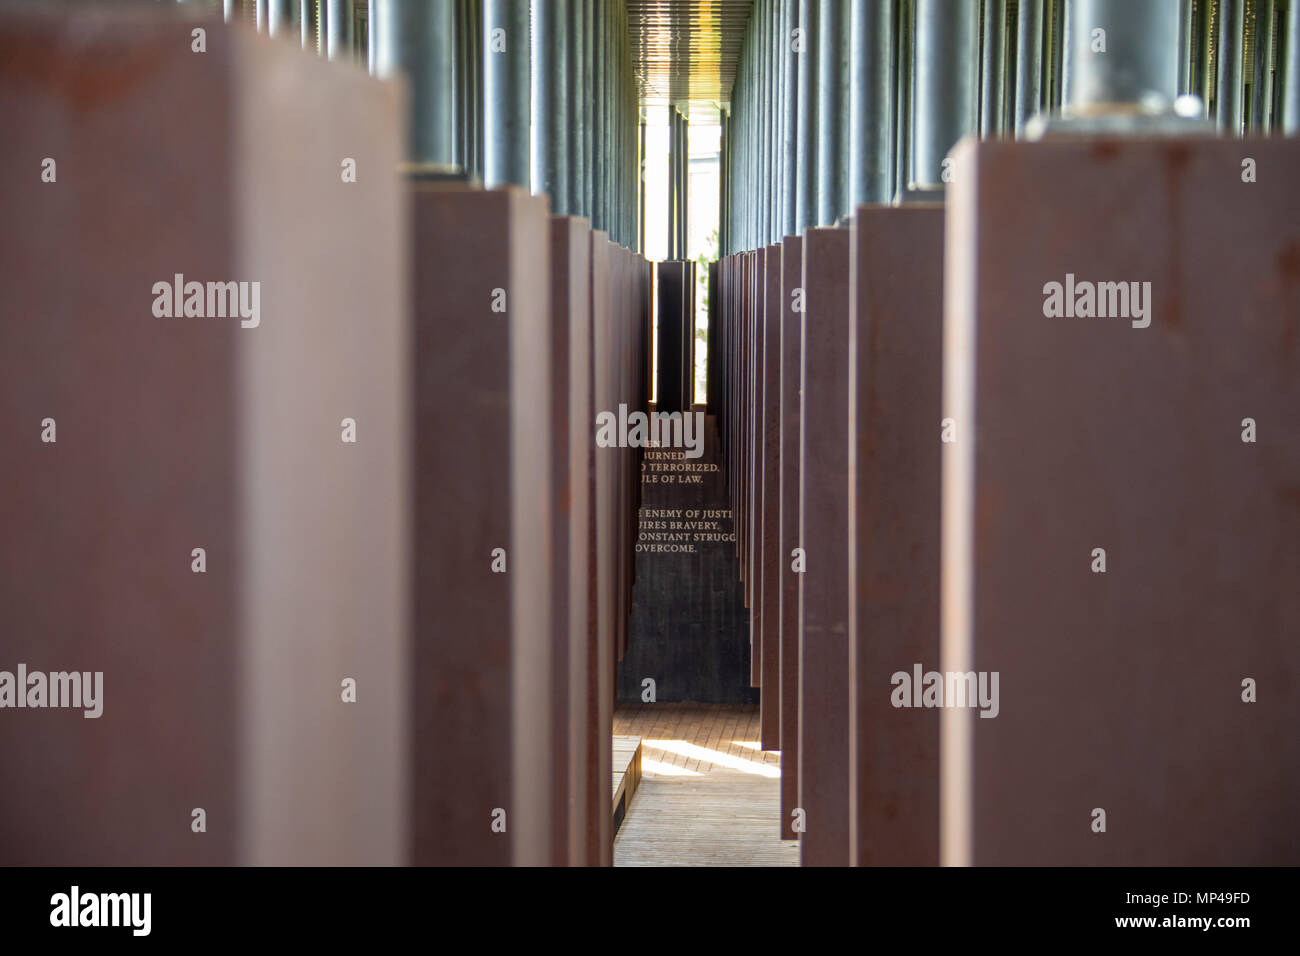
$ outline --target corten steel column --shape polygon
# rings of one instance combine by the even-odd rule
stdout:
[[[1064,116],[1093,116],[1138,105],[1149,113],[1170,109],[1178,93],[1181,14],[1179,0],[1144,0],[1138,4],[1125,0],[1072,0],[1065,4],[1065,39],[1070,44],[1065,61],[1065,98],[1061,107]],[[1105,53],[1093,53],[1094,30],[1105,30]],[[1240,62],[1237,63],[1238,86],[1240,79]]]
[[[849,235],[846,229],[815,228],[804,235],[802,282],[804,294],[800,447],[799,538],[806,555],[806,570],[800,575],[799,668],[799,806],[806,810],[807,828],[800,847],[804,866],[848,864],[848,670],[847,467]]]
[[[845,210],[846,146],[848,98],[844,95],[847,69],[847,6],[840,0],[818,0],[816,48],[817,78],[817,174],[816,181],[818,225],[831,226]]]
[[[943,449],[942,672],[998,675],[1001,705],[941,709],[943,862],[1000,866],[1279,866],[1300,864],[1300,819],[1294,811],[1300,783],[1300,614],[1300,507],[1300,449],[1293,421],[1300,399],[1295,330],[1300,327],[1300,182],[1285,173],[1240,185],[1241,143],[1218,137],[1111,137],[1102,151],[1091,138],[1062,136],[1034,144],[967,141],[958,148],[945,225],[945,414],[956,422],[955,441]],[[1258,136],[1248,146],[1261,171],[1300,169],[1300,141]],[[1047,300],[1090,300],[1075,279],[1096,289],[1109,317],[1070,317]]]
[[[915,0],[915,61],[912,67],[912,131],[913,152],[907,185],[910,190],[942,190],[944,183],[944,162],[950,149],[965,134],[977,129],[979,94],[978,52],[979,48],[978,20],[979,6],[969,0]]]
[[[1237,136],[1242,135],[1244,116],[1244,54],[1245,0],[1219,0],[1217,48],[1217,71],[1215,114],[1216,126],[1222,134]]]
[[[371,8],[372,16],[371,28],[375,36],[376,75],[382,78],[404,73],[408,76],[409,130],[409,158],[412,163],[430,164],[450,168],[453,164],[452,113],[453,90],[451,86],[454,29],[452,0],[376,0]]]
[[[895,51],[894,4],[872,0],[853,0],[850,10],[849,40],[850,47],[848,183],[849,197],[848,212],[865,203],[889,203],[893,194],[895,103],[894,75]]]
[[[798,56],[791,49],[794,32],[799,22],[799,0],[781,0],[781,29],[779,40],[782,50],[781,73],[781,107],[782,115],[780,147],[782,155],[780,188],[782,193],[780,230],[782,237],[796,234],[797,120],[798,82]]]
[[[569,0],[533,0],[532,6],[534,71],[537,81],[532,90],[533,166],[533,193],[546,193],[550,198],[552,212],[557,215],[568,215],[568,179],[566,143],[568,124],[568,100],[565,81],[567,74],[567,45],[566,26]]]
[[[509,183],[529,187],[530,129],[529,7],[527,0],[484,0],[483,68],[485,115],[485,158],[484,181],[488,188]]]
[[[1278,114],[1273,123],[1285,135],[1300,135],[1300,2],[1290,0],[1284,11],[1284,32],[1277,37],[1279,63],[1276,75],[1276,83],[1280,84],[1280,93],[1277,97]]]
[[[758,566],[756,570],[759,590],[755,607],[762,619],[761,642],[760,744],[763,750],[779,750],[781,734],[780,707],[780,588],[782,559],[779,548],[780,502],[780,412],[782,303],[781,298],[781,245],[773,244],[763,251],[764,292],[762,300],[762,375],[758,470],[761,489],[757,499]]]
[[[325,9],[326,35],[325,51],[329,59],[350,59],[354,58],[355,30],[355,0],[327,0]]]
[[[939,496],[943,445],[936,433],[942,419],[943,271],[944,206],[918,203],[902,207],[859,208],[850,227],[851,285],[849,313],[848,459],[849,611],[849,772],[851,865],[937,865],[939,858],[939,713],[934,709],[893,707],[891,677],[901,671],[911,677],[915,663],[931,671],[939,657]]]
[[[781,245],[780,374],[779,414],[780,448],[778,549],[780,557],[779,598],[779,693],[781,764],[781,839],[797,839],[800,834],[793,829],[794,814],[799,805],[798,777],[799,729],[799,583],[803,576],[792,568],[793,550],[800,546],[799,529],[800,432],[800,396],[802,388],[802,312],[795,311],[793,291],[802,285],[802,237],[791,235],[784,238]]]
[[[799,234],[817,222],[817,102],[816,36],[818,0],[799,0],[799,34],[795,39],[797,66],[795,222],[795,233]]]
[[[299,0],[268,0],[267,13],[267,32],[273,36],[287,36],[295,38],[299,38],[298,24]]]
[[[1044,0],[1020,0],[1017,23],[1016,80],[1014,111],[1014,131],[1017,138],[1022,137],[1027,121],[1040,111],[1042,95],[1043,29]]]
[[[1007,18],[1006,0],[984,0],[981,64],[981,86],[979,131],[982,138],[997,136],[1003,132],[1006,114]]]

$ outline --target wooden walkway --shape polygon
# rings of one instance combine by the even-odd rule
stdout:
[[[642,737],[642,777],[614,843],[615,866],[799,866],[798,843],[779,839],[780,801],[780,754],[759,749],[759,718],[756,706],[657,703],[619,706],[615,712],[614,734]]]

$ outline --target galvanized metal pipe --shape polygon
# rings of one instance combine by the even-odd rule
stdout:
[[[1285,12],[1284,31],[1278,38],[1279,50],[1281,54],[1279,68],[1276,74],[1281,84],[1281,95],[1279,99],[1279,122],[1275,122],[1285,135],[1300,135],[1300,2],[1290,0]]]
[[[569,142],[568,189],[569,212],[582,217],[587,215],[584,202],[587,158],[585,148],[587,113],[585,98],[587,90],[584,81],[584,49],[583,40],[586,12],[589,0],[571,0],[568,29],[568,87],[570,91],[569,122],[568,138]]]
[[[1022,136],[1029,119],[1041,111],[1042,105],[1042,92],[1044,5],[1043,0],[1020,0],[1018,9],[1017,34],[1015,102],[1014,107],[1014,133],[1017,138]]]
[[[817,15],[818,24],[816,61],[818,70],[817,91],[818,124],[817,129],[817,224],[824,226],[832,226],[845,207],[845,178],[846,128],[848,124],[844,122],[848,104],[844,95],[846,31],[840,15],[848,10],[839,0],[819,0]]]
[[[978,6],[966,0],[915,0],[915,62],[913,66],[913,97],[912,121],[913,155],[908,187],[915,189],[937,189],[943,186],[943,162],[952,146],[965,134],[977,129],[979,80],[978,69]]]
[[[300,0],[298,21],[300,26],[301,45],[304,50],[310,50],[319,54],[321,49],[319,29],[314,44],[313,40],[311,26],[312,17],[315,11],[315,0]]]
[[[796,41],[797,75],[797,136],[796,141],[795,232],[800,233],[817,223],[817,214],[817,79],[816,46],[818,0],[799,0],[799,35]]]
[[[453,15],[452,0],[374,0],[371,9],[371,27],[375,40],[375,74],[383,78],[403,73],[408,76],[409,138],[409,159],[413,162],[452,168],[452,99]]]
[[[1251,89],[1250,129],[1264,134],[1270,127],[1273,92],[1273,38],[1274,0],[1257,0],[1254,10],[1254,58]]]
[[[849,42],[850,46],[848,184],[849,211],[864,203],[887,203],[892,199],[895,119],[895,28],[893,4],[866,0],[851,0]]]
[[[325,53],[330,60],[351,59],[354,55],[355,33],[355,0],[327,0],[325,9],[326,31]]]
[[[469,0],[454,0],[453,11],[454,32],[451,81],[453,92],[452,101],[452,150],[453,162],[462,169],[468,166],[468,131],[469,87],[468,78],[470,33],[468,19]]]
[[[679,200],[680,206],[678,219],[679,237],[678,250],[680,259],[688,258],[689,216],[689,120],[686,114],[679,114],[680,143],[679,166]]]
[[[593,37],[591,94],[592,98],[591,115],[592,153],[591,180],[592,200],[591,217],[593,229],[607,230],[607,212],[604,200],[605,180],[608,171],[604,156],[605,138],[607,134],[605,110],[605,38],[607,5],[598,0],[593,7],[592,33]]]
[[[532,91],[532,189],[534,193],[546,193],[550,198],[552,211],[558,215],[568,214],[568,185],[566,132],[568,127],[568,100],[565,80],[567,76],[567,47],[566,24],[568,12],[567,0],[532,0],[532,51],[536,81]]]
[[[667,259],[677,259],[677,234],[676,220],[678,205],[678,179],[677,174],[678,136],[677,115],[675,107],[670,105],[668,111],[668,192],[667,215]]]
[[[1065,97],[1061,111],[1068,116],[1090,116],[1138,110],[1154,112],[1171,109],[1178,93],[1181,12],[1179,0],[1067,0],[1066,11]],[[1094,52],[1104,42],[1104,52]]]
[[[594,222],[595,208],[594,199],[595,131],[592,113],[594,102],[592,87],[595,78],[593,64],[595,13],[596,6],[603,0],[582,0],[585,4],[582,41],[583,47],[583,103],[587,114],[583,127],[583,142],[582,147],[585,165],[583,181],[583,215]]]
[[[288,36],[297,39],[299,35],[297,18],[299,10],[298,0],[268,0],[267,13],[267,32],[273,36]]]
[[[485,121],[485,159],[484,182],[489,188],[506,184],[529,186],[530,133],[529,124],[530,78],[529,9],[527,0],[484,0],[483,62]]]
[[[1244,52],[1245,0],[1220,0],[1216,50],[1218,63],[1215,104],[1215,118],[1218,129],[1225,134],[1237,136],[1244,132]]]
[[[912,105],[914,98],[912,90],[912,75],[915,58],[914,0],[898,0],[897,42],[895,46],[896,68],[896,112],[897,134],[895,138],[894,201],[899,203],[904,197],[910,177],[911,159],[913,153],[912,134]]]
[[[984,138],[1000,136],[1005,129],[1007,44],[1007,13],[1006,0],[984,0],[983,27],[981,46],[981,69],[980,136]]]
[[[642,119],[638,122],[639,130],[639,140],[637,184],[638,202],[638,240],[637,251],[644,254],[645,250],[646,219],[645,212],[645,190],[644,165],[646,153],[646,122]]]

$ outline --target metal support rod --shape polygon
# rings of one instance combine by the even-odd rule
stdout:
[[[273,36],[288,36],[299,39],[297,17],[299,10],[298,0],[268,0],[267,13],[267,32]]]
[[[583,103],[586,114],[583,125],[582,153],[584,158],[584,167],[582,205],[583,215],[594,222],[594,209],[593,168],[595,163],[594,154],[594,122],[592,115],[594,100],[591,87],[594,81],[593,63],[595,8],[599,0],[581,0],[585,5],[582,36],[582,61]]]
[[[592,99],[591,116],[592,154],[591,179],[592,201],[591,217],[593,229],[607,230],[607,210],[604,203],[605,179],[607,171],[604,155],[606,128],[604,79],[606,67],[604,35],[608,5],[601,0],[597,0],[593,8],[592,33],[593,38],[591,95]]]
[[[892,199],[893,179],[895,114],[894,109],[895,28],[893,4],[864,0],[852,0],[850,11],[849,149],[848,156],[849,211],[864,203],[887,203]]]
[[[1179,22],[1180,44],[1178,89],[1179,95],[1195,93],[1194,84],[1195,59],[1193,51],[1194,22],[1195,18],[1193,14],[1194,0],[1180,0],[1180,18]]]
[[[678,181],[676,169],[678,146],[678,132],[675,107],[670,105],[668,109],[668,191],[667,214],[667,258],[671,260],[677,258],[676,251],[677,230],[676,226]]]
[[[998,137],[1004,132],[1006,109],[1007,12],[1006,0],[984,0],[983,32],[981,43],[981,69],[980,134],[982,138]]]
[[[490,188],[505,184],[529,186],[530,120],[529,109],[530,91],[529,8],[526,0],[484,0],[484,29],[485,175],[485,185]]]
[[[797,232],[796,215],[797,141],[798,67],[799,57],[791,49],[795,31],[799,24],[799,0],[781,0],[782,30],[780,39],[782,51],[782,90],[780,107],[782,112],[781,137],[781,215],[780,236],[793,235]]]
[[[1254,10],[1254,33],[1255,37],[1250,112],[1250,128],[1257,133],[1266,133],[1270,130],[1273,95],[1273,40],[1274,0],[1257,0]]]
[[[796,176],[795,200],[796,204],[795,229],[798,234],[816,224],[817,212],[816,171],[817,73],[815,36],[817,32],[817,0],[799,0],[799,34],[795,39],[797,66],[797,107]]]
[[[759,112],[759,142],[763,143],[759,155],[762,165],[759,170],[758,189],[759,217],[759,240],[766,246],[777,232],[772,217],[773,196],[772,181],[776,173],[775,152],[772,148],[772,140],[775,134],[772,125],[775,115],[771,102],[772,80],[772,11],[776,6],[773,0],[760,0],[756,12],[759,17],[758,49],[759,63],[759,76],[758,97],[763,105]]]
[[[1280,122],[1275,121],[1285,135],[1300,135],[1300,1],[1290,0],[1285,11],[1284,31],[1277,37],[1281,61],[1276,75],[1281,85],[1281,94],[1278,105]]]
[[[300,36],[302,49],[314,52],[319,52],[319,35],[316,39],[316,43],[313,42],[311,23],[315,7],[315,0],[300,0],[298,20],[300,27]]]
[[[569,120],[569,183],[568,192],[569,210],[572,215],[587,216],[584,200],[587,157],[585,150],[585,131],[587,119],[587,108],[585,100],[587,89],[584,79],[584,53],[583,40],[586,12],[590,0],[571,0],[570,13],[568,24],[568,87],[571,92]]]
[[[453,17],[452,0],[374,0],[371,9],[371,27],[375,37],[375,73],[383,79],[403,72],[408,76],[409,136],[409,159],[413,162],[452,167],[452,95]]]
[[[978,104],[978,6],[965,0],[915,0],[915,59],[912,76],[913,97],[912,120],[913,153],[908,185],[913,189],[942,189],[945,158],[952,146],[965,134],[977,128]]]
[[[646,176],[645,172],[646,150],[646,127],[645,120],[641,120],[636,126],[640,126],[641,147],[637,154],[637,234],[641,237],[637,244],[637,251],[644,255],[646,250]]]
[[[329,59],[350,59],[354,56],[355,30],[355,0],[327,0],[325,20],[326,24],[326,54]]]
[[[720,178],[719,183],[719,224],[718,249],[720,257],[730,253],[729,218],[730,188],[729,175],[729,117],[725,110],[720,112],[719,154],[720,158],[719,167]]]
[[[468,82],[470,30],[469,25],[469,0],[453,0],[453,19],[454,29],[451,84],[453,90],[452,101],[452,162],[464,170],[468,165],[468,116],[470,91]]]
[[[567,0],[532,0],[532,51],[536,81],[532,91],[532,168],[533,172],[532,191],[550,196],[552,212],[560,216],[568,213],[565,135],[568,123],[568,107],[565,84],[567,74],[566,41]]]
[[[678,258],[683,259],[687,258],[687,244],[689,221],[689,122],[686,114],[678,113],[679,139],[678,166],[678,209],[677,225],[678,231],[677,248]]]
[[[1027,121],[1041,110],[1042,103],[1043,31],[1044,4],[1042,0],[1020,0],[1017,24],[1016,81],[1014,112],[1014,133],[1017,138],[1022,137]]]
[[[1065,95],[1062,112],[1066,115],[1084,116],[1132,110],[1135,105],[1154,112],[1171,108],[1178,91],[1180,40],[1180,0],[1067,0],[1065,38],[1067,43]]]
[[[1243,82],[1244,54],[1245,0],[1220,0],[1216,50],[1217,60],[1217,72],[1215,106],[1216,125],[1221,132],[1234,137],[1243,134],[1244,106],[1244,86]]]
[[[893,189],[894,201],[898,203],[903,198],[910,174],[912,150],[912,65],[915,59],[914,52],[915,31],[914,26],[914,0],[898,0],[897,23],[897,41],[895,45],[896,66],[895,70],[896,90],[895,104],[897,131],[895,142],[894,184]]]
[[[845,30],[841,22],[841,13],[848,9],[839,0],[819,0],[817,15],[818,26],[816,43],[818,124],[816,153],[817,157],[817,224],[824,226],[832,226],[845,207],[845,169],[843,161],[846,126],[843,115],[847,104],[844,96],[843,69]]]

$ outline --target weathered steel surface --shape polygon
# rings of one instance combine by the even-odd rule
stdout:
[[[848,861],[848,570],[847,510],[848,316],[849,233],[846,229],[816,228],[804,233],[802,283],[804,293],[799,514],[799,541],[806,554],[807,568],[800,576],[799,805],[806,813],[807,828],[801,843],[803,865],[846,865]]]
[[[6,145],[0,152],[0,263],[0,444],[4,458],[0,539],[0,670],[102,672],[100,717],[87,719],[82,708],[1,710],[0,862],[10,865],[398,864],[407,861],[409,422],[406,206],[396,177],[404,105],[397,89],[233,27],[206,22],[206,54],[192,53],[191,23],[181,13],[89,7],[0,13],[0,110]],[[260,283],[256,328],[234,313],[156,316],[154,283],[173,284],[177,272],[187,281]],[[357,183],[340,181],[340,158],[357,161]],[[356,443],[341,441],[344,417],[357,424]],[[356,703],[342,701],[342,680],[356,680]],[[205,548],[206,571],[196,574],[194,548]],[[206,812],[206,832],[193,831],[196,808]],[[53,442],[41,441],[46,417],[54,420]],[[46,157],[55,161],[53,181],[42,181]]]
[[[537,360],[550,350],[550,228],[545,201],[513,188],[485,192],[462,188],[414,187],[415,262],[437,263],[439,268],[416,270],[415,301],[415,668],[412,676],[415,699],[414,863],[445,865],[546,863],[551,847],[551,467],[550,362]],[[494,549],[505,549],[505,570],[494,566]]]
[[[779,552],[780,572],[779,609],[780,621],[779,678],[780,714],[782,837],[791,840],[800,835],[793,830],[794,812],[798,806],[799,576],[792,567],[792,551],[799,546],[799,489],[800,409],[802,382],[802,311],[795,311],[795,291],[802,286],[802,237],[786,236],[781,245],[780,379],[779,414],[780,446],[779,507]]]
[[[553,332],[550,347],[552,381],[552,429],[556,452],[552,460],[553,574],[552,739],[554,743],[552,862],[557,865],[584,863],[589,826],[588,813],[604,812],[604,807],[588,808],[586,787],[589,726],[586,721],[586,688],[594,676],[588,648],[588,590],[591,577],[588,548],[590,513],[588,485],[593,447],[593,414],[589,384],[590,352],[590,285],[591,251],[590,230],[585,220],[569,217],[551,217],[551,301]]]
[[[851,225],[848,508],[849,564],[849,712],[850,862],[855,865],[934,865],[938,863],[939,712],[891,705],[891,677],[900,671],[912,676],[915,663],[927,671],[937,669],[939,657],[939,495],[941,462],[943,206],[861,206]]]
[[[758,512],[759,543],[757,551],[760,599],[755,603],[762,616],[760,652],[761,660],[761,743],[764,750],[778,750],[780,745],[780,696],[779,683],[780,621],[779,598],[780,565],[778,545],[780,512],[780,442],[779,421],[780,399],[780,324],[781,320],[780,275],[781,246],[773,245],[763,251],[764,294],[763,298],[762,343],[763,374],[761,419]]]
[[[1300,144],[1293,140],[1058,140],[1029,144],[963,144],[958,151],[946,223],[945,414],[955,419],[956,442],[944,449],[942,670],[1000,672],[1000,712],[983,720],[970,708],[945,708],[942,717],[942,859],[953,863],[1154,865],[1295,864],[1299,862],[1300,710],[1300,445],[1294,419],[1300,403],[1300,183]],[[1116,318],[1050,317],[1047,283],[1068,281],[1139,283],[1143,307]],[[1242,181],[1245,157],[1255,160],[1257,181]],[[1246,680],[1255,681],[1258,703],[1242,701]],[[1256,424],[1255,442],[1242,441],[1248,417]]]

